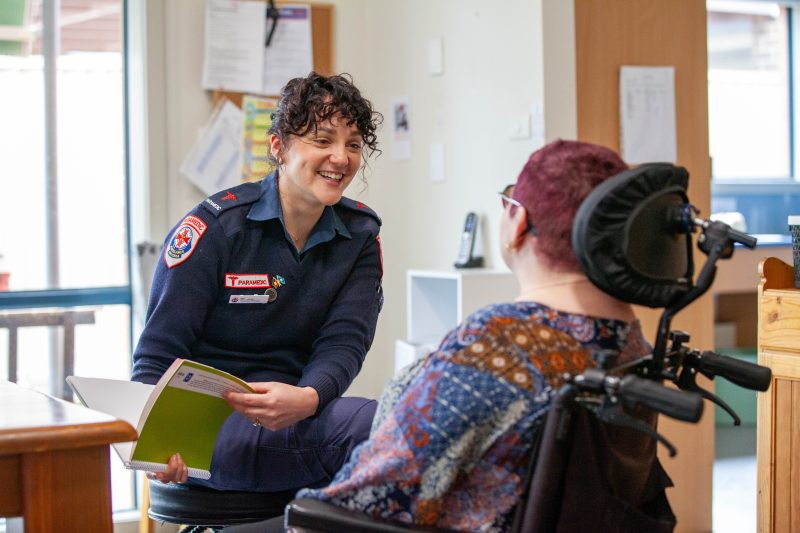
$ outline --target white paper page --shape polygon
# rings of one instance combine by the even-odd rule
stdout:
[[[222,397],[224,392],[230,391],[242,393],[252,393],[253,390],[236,382],[230,377],[226,375],[221,375],[198,368],[188,367],[177,372],[170,379],[167,386],[190,391],[215,397]]]
[[[276,30],[271,41],[270,46],[266,48],[263,60],[263,86],[261,92],[266,95],[279,95],[281,89],[289,79],[297,77],[306,77],[313,68],[312,35],[311,28],[311,10],[309,5],[284,5],[279,8],[279,17]]]
[[[239,108],[228,100],[224,100],[201,131],[190,152],[180,167],[180,172],[206,194],[210,195],[228,187],[234,186],[240,183],[240,169],[239,165],[242,133],[243,129],[243,113]]]
[[[622,157],[628,164],[636,164],[652,162],[664,162],[675,163],[677,159],[674,75],[674,67],[642,67],[622,66],[620,73],[620,117]]]
[[[108,414],[118,419],[126,421],[134,428],[138,427],[140,417],[143,409],[154,387],[153,385],[124,380],[70,376],[65,379],[72,388],[80,402],[88,408]],[[133,442],[111,444],[125,463],[130,459]]]
[[[260,1],[225,0],[207,0],[205,22],[205,48],[202,85],[204,89],[246,92],[259,92],[262,84],[265,36],[266,2]]]
[[[214,369],[203,364],[182,359],[175,359],[159,380],[155,387],[160,393],[148,397],[140,410],[138,432],[141,432],[144,420],[150,416],[151,411],[162,391],[167,387],[172,387],[210,396],[222,398],[224,392],[228,391],[241,392],[254,392],[252,388],[239,378],[225,372]]]

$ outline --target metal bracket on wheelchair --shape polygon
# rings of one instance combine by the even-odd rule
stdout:
[[[677,377],[673,380],[680,389],[699,393],[704,398],[718,405],[732,417],[735,426],[741,425],[741,420],[734,410],[723,400],[718,396],[700,387],[696,382],[696,378],[698,371],[696,363],[697,351],[689,349],[682,344],[688,341],[689,337],[688,333],[677,330],[670,333],[672,344],[670,351],[679,362],[675,366],[680,369]],[[714,376],[709,376],[711,380]]]
[[[592,393],[592,396],[576,397],[575,401],[580,404],[589,404],[595,406],[594,413],[602,422],[632,429],[644,433],[664,445],[672,458],[677,454],[675,447],[652,427],[641,420],[625,413],[622,409],[622,402],[618,395],[620,380],[617,376],[609,375],[603,370],[599,368],[591,369],[586,369],[583,373],[568,379],[568,381],[582,391]]]
[[[713,282],[716,272],[716,262],[720,259],[730,258],[734,252],[734,246],[737,242],[750,249],[755,248],[758,239],[737,230],[722,222],[697,218],[698,210],[689,204],[685,204],[675,211],[673,222],[677,232],[694,233],[695,229],[700,228],[701,232],[697,239],[698,248],[708,257],[695,281],[689,280],[689,290],[664,309],[660,319],[652,358],[648,365],[642,369],[641,374],[654,379],[668,379],[675,381],[676,375],[665,367],[667,340],[671,334],[670,325],[673,316],[707,291]]]
[[[670,457],[674,457],[677,452],[675,446],[650,426],[644,422],[623,412],[619,403],[608,396],[596,413],[599,419],[603,422],[623,427],[627,427],[646,434],[659,442],[666,447],[669,453]]]
[[[699,373],[710,379],[720,376],[746,389],[762,391],[767,390],[771,382],[771,370],[760,365],[743,361],[709,351],[702,352],[689,348],[683,344],[689,341],[688,333],[676,330],[669,333],[671,345],[664,360],[664,366],[661,376],[674,382],[680,389],[697,393],[719,406],[731,416],[735,426],[741,425],[741,420],[732,408],[722,399],[697,385],[696,378]]]

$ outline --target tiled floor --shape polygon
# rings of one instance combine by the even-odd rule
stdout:
[[[755,427],[726,427],[716,426],[716,457],[713,470],[713,492],[712,496],[713,526],[714,533],[756,533],[756,503],[757,491],[755,445]]]

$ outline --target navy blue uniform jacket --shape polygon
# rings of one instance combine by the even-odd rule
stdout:
[[[297,251],[284,228],[275,172],[261,182],[245,184],[217,193],[198,205],[170,232],[154,275],[145,326],[133,356],[133,380],[154,384],[176,357],[192,359],[229,372],[249,382],[274,381],[316,388],[320,401],[319,411],[332,399],[342,395],[359,371],[372,341],[383,297],[381,283],[382,271],[378,216],[364,205],[345,198],[335,205],[325,209],[302,251]]]

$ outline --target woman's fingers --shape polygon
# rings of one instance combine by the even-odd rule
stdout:
[[[226,392],[223,396],[230,406],[246,418],[256,427],[260,426],[274,431],[282,429],[298,421],[313,415],[316,411],[319,404],[319,397],[317,391],[310,387],[299,387],[278,382],[254,382],[249,385],[257,392],[251,393]]]
[[[183,483],[187,481],[188,477],[188,466],[184,463],[180,454],[176,454],[180,463],[180,474],[178,482]]]
[[[178,452],[170,457],[165,471],[163,472],[148,473],[147,477],[150,479],[156,479],[165,484],[171,482],[184,483],[188,478],[188,466],[184,463],[182,458]]]

